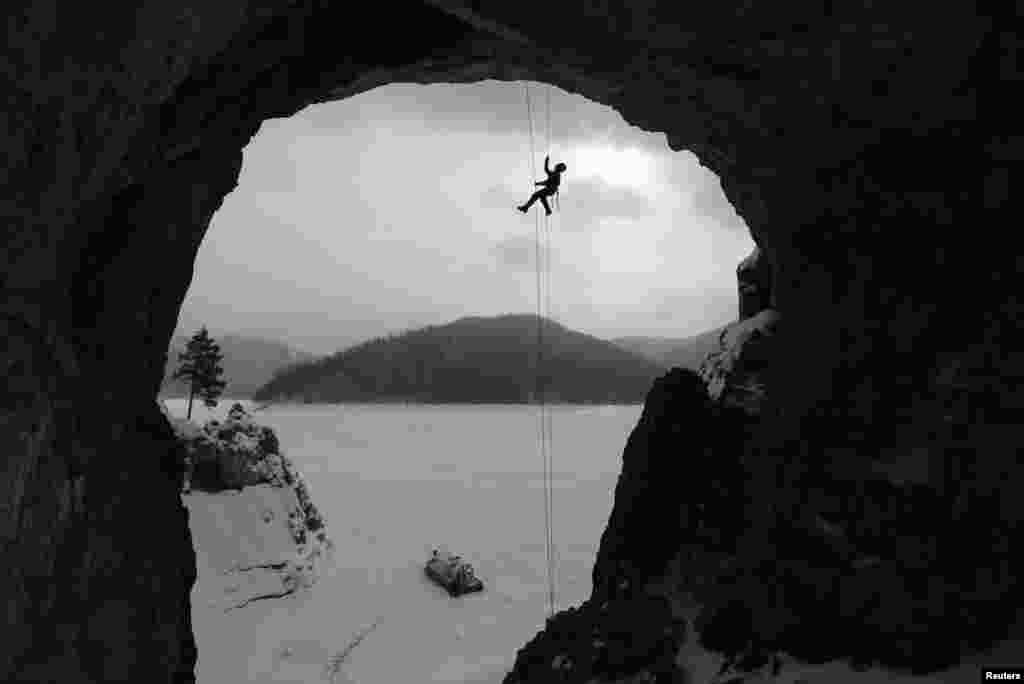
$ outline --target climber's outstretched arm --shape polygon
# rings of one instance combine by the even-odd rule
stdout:
[[[545,155],[544,167],[545,171],[547,174],[551,174],[552,172],[549,165],[549,155],[547,155],[546,157]]]

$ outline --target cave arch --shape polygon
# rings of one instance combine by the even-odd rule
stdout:
[[[966,472],[1011,521],[1024,517],[1013,491],[1021,477],[1014,467],[1020,394],[1019,299],[1012,294],[1020,262],[996,216],[1017,206],[1010,192],[1022,156],[1015,122],[1000,102],[1021,75],[1012,9],[984,16],[968,1],[945,4],[922,23],[915,9],[832,3],[759,6],[737,0],[693,8],[669,2],[502,3],[497,0],[370,3],[358,17],[340,4],[231,1],[214,6],[144,2],[77,18],[69,3],[21,2],[4,8],[8,29],[5,125],[2,282],[5,331],[0,427],[3,461],[0,532],[11,577],[3,586],[11,638],[0,653],[0,675],[11,681],[191,681],[195,652],[187,609],[195,562],[169,462],[170,438],[154,404],[166,350],[208,220],[239,175],[242,148],[264,119],[289,115],[311,102],[341,98],[384,83],[535,79],[614,107],[633,125],[666,133],[672,149],[690,149],[716,174],[771,266],[773,303],[783,316],[780,351],[771,366],[767,453],[820,453],[868,432],[869,442],[929,448],[939,490]],[[759,475],[785,508],[799,499],[767,457]],[[949,414],[970,417],[954,436],[933,429]],[[968,455],[950,472],[944,446],[952,438]],[[850,399],[870,380],[873,401]],[[147,515],[151,528],[139,535],[138,516]],[[32,382],[13,382],[29,368]]]

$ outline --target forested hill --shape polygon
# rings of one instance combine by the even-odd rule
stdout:
[[[299,364],[282,371],[256,393],[255,399],[315,402],[388,401],[494,403],[529,402],[535,395],[538,354],[538,316],[525,314],[494,317],[468,317],[449,323],[368,341],[326,358]],[[612,344],[545,319],[542,328],[544,356],[542,367],[547,401],[578,403],[641,403],[655,378],[664,372],[663,366]]]
[[[233,398],[248,397],[272,378],[276,372],[294,363],[311,360],[315,356],[277,341],[239,335],[228,334],[223,336],[213,336],[223,355],[222,366],[224,370],[223,378],[227,383],[224,396]],[[186,348],[188,337],[175,336],[171,342],[167,357],[164,380],[161,389],[161,396],[188,396],[188,385],[182,381],[172,380],[173,373],[181,365],[177,355]]]

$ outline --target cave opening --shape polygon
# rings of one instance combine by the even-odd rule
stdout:
[[[238,183],[215,214],[196,256],[194,275],[179,316],[178,335],[207,323],[215,330],[271,337],[321,356],[373,337],[472,316],[488,316],[536,310],[534,218],[514,211],[529,195],[542,171],[547,136],[554,162],[564,158],[569,166],[549,228],[553,317],[571,327],[607,340],[631,335],[682,339],[731,322],[736,316],[736,267],[753,248],[749,230],[723,193],[718,177],[688,152],[673,152],[663,136],[631,127],[613,109],[555,87],[532,82],[536,109],[542,110],[547,94],[553,130],[545,137],[543,111],[535,112],[536,139],[531,157],[524,82],[492,81],[447,85],[391,84],[340,101],[310,106],[285,119],[267,119],[246,148]]]
[[[395,84],[303,110],[286,119],[266,121],[246,149],[237,185],[214,216],[196,256],[194,273],[168,357],[168,376],[185,337],[202,324],[223,340],[227,389],[217,410],[194,409],[195,422],[222,418],[238,398],[260,422],[275,428],[283,450],[306,475],[340,556],[349,555],[312,590],[318,605],[247,606],[236,615],[256,612],[247,631],[236,624],[229,639],[206,603],[218,602],[216,565],[237,539],[212,540],[198,525],[211,516],[204,495],[187,496],[199,564],[192,619],[197,639],[199,681],[236,681],[325,664],[337,638],[381,621],[344,669],[354,677],[405,680],[424,667],[456,672],[436,657],[463,659],[465,681],[501,680],[516,648],[543,625],[545,566],[536,404],[528,397],[489,394],[479,386],[502,382],[493,368],[480,367],[468,383],[478,393],[345,395],[350,383],[333,385],[314,379],[292,387],[278,378],[293,363],[314,365],[373,338],[400,345],[403,333],[468,320],[495,321],[533,309],[536,303],[536,224],[514,209],[528,195],[546,153],[542,118],[532,159],[524,90],[529,87],[540,109],[550,97],[552,164],[564,160],[569,167],[542,249],[550,250],[553,294],[546,318],[653,364],[625,401],[598,388],[548,392],[553,453],[555,585],[560,609],[579,604],[591,594],[590,572],[619,469],[621,451],[650,383],[670,365],[695,362],[687,340],[737,320],[736,267],[754,248],[748,228],[726,199],[717,176],[688,153],[671,151],[663,136],[630,127],[613,109],[541,83],[487,81],[452,85]],[[495,598],[467,602],[445,640],[423,640],[424,623],[449,613],[411,569],[426,545],[453,546],[473,561]],[[255,368],[228,357],[260,340],[277,363]],[[186,413],[173,383],[165,382],[160,395],[174,416]],[[306,623],[281,639],[280,624],[303,614]],[[408,649],[409,657],[389,664],[378,649]],[[427,525],[402,520],[412,509],[426,513]],[[395,598],[401,595],[406,610],[397,629]],[[443,338],[456,346],[467,333],[456,330]],[[506,334],[533,333],[528,319]],[[575,364],[586,364],[590,348],[579,348]],[[402,491],[400,507],[387,489]],[[537,350],[531,334],[523,348]]]

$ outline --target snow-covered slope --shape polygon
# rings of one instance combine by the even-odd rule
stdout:
[[[309,652],[311,642],[288,646],[294,614],[316,598],[314,586],[333,562],[333,546],[320,513],[311,500],[305,480],[291,461],[279,451],[272,429],[254,423],[248,414],[236,411],[226,420],[201,426],[163,411],[187,449],[202,441],[206,458],[221,457],[232,462],[238,461],[240,451],[258,483],[217,492],[193,488],[182,493],[182,500],[189,512],[189,523],[196,555],[197,579],[191,596],[192,620],[199,651],[197,673],[199,684],[233,684],[274,673],[269,682],[322,682],[332,652],[321,645]],[[340,684],[347,680],[339,670],[332,681]],[[239,664],[240,659],[249,661],[248,666]]]
[[[305,480],[288,458],[278,452],[278,441],[271,428],[255,424],[249,415],[237,404],[225,422],[211,421],[201,427],[187,420],[172,416],[160,406],[193,459],[198,455],[195,444],[202,444],[202,459],[243,462],[251,473],[250,486],[219,491],[193,490],[187,478],[182,498],[190,512],[190,525],[200,565],[227,579],[215,581],[202,577],[203,592],[228,605],[225,609],[268,597],[289,595],[314,584],[318,575],[318,566],[332,549],[322,517],[311,500]]]

